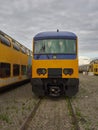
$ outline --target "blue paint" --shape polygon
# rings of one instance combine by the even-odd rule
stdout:
[[[62,31],[58,32],[47,32],[37,33],[39,34],[35,35],[34,40],[38,40],[49,39],[71,39],[76,40],[77,37],[76,34],[75,34],[71,32]]]
[[[39,60],[46,60],[49,59],[47,60],[58,59],[76,59],[76,54],[34,54],[34,59]],[[57,58],[52,58],[55,57]]]

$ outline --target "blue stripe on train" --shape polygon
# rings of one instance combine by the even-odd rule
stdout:
[[[40,60],[49,59],[76,59],[76,54],[64,54],[66,55],[62,54],[39,54],[41,55],[37,54],[34,54],[34,59],[38,60],[42,59]]]

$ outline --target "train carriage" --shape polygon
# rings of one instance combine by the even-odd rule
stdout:
[[[95,75],[98,75],[98,59],[95,59],[90,62],[89,72],[91,72]]]
[[[6,34],[4,32],[0,31],[0,90],[1,90],[5,87],[9,85],[10,85],[23,81],[27,80],[31,77],[29,77],[27,71],[31,68],[32,54],[31,50],[30,50],[21,44],[17,41],[12,38]]]
[[[33,63],[32,70],[32,77],[31,82],[32,86],[32,90],[36,95],[40,96],[49,95],[54,96],[65,95],[70,97],[75,95],[78,91],[79,87],[78,88],[79,84],[78,65],[78,41],[77,37],[74,33],[70,32],[56,31],[58,32],[44,32],[36,34],[33,40],[33,54],[32,65]]]

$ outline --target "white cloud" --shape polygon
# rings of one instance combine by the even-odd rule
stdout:
[[[89,64],[91,60],[89,57],[85,56],[80,56],[79,59],[79,65],[82,65]]]

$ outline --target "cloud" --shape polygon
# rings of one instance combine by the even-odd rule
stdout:
[[[80,56],[79,59],[79,65],[82,65],[89,64],[91,60],[89,57],[85,56]]]
[[[98,54],[97,52],[98,44],[97,46],[98,39],[98,35],[97,37],[98,31],[98,7],[97,0],[73,0],[75,1],[69,0],[60,0],[62,1],[56,0],[19,0],[15,0],[11,1],[11,0],[4,1],[0,0],[0,27],[2,31],[3,31],[14,38],[18,41],[20,42],[31,49],[32,47],[32,39],[36,33],[38,33],[44,31],[56,30],[58,27],[61,31],[62,30],[75,32],[77,34],[79,41],[79,55],[85,54],[86,55],[92,54],[92,57]]]

